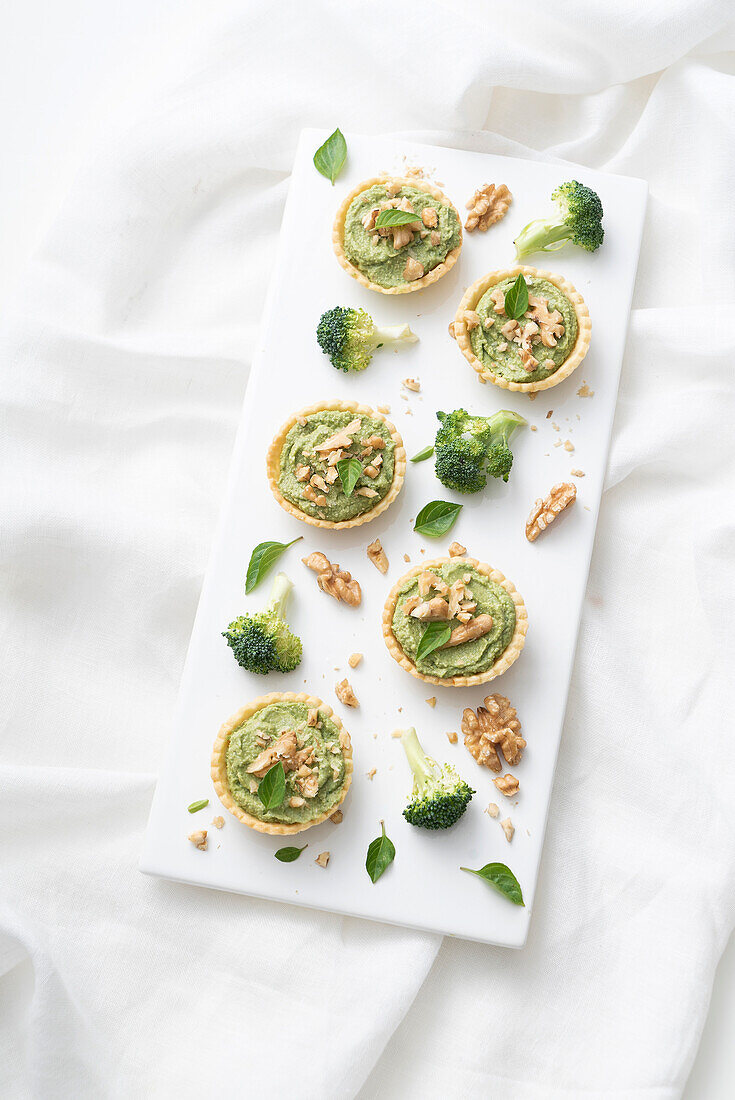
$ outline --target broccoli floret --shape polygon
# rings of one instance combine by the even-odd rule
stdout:
[[[462,408],[448,414],[438,411],[437,416],[441,423],[435,442],[435,472],[442,484],[460,493],[472,493],[483,489],[487,482],[487,475],[507,481],[514,459],[508,443],[516,429],[528,422],[521,416],[509,410],[501,410],[489,417],[471,415]]]
[[[364,370],[370,362],[375,351],[381,347],[402,343],[413,343],[418,339],[407,324],[378,328],[365,310],[346,307],[335,307],[322,314],[317,330],[317,341],[322,350],[329,358],[334,367],[347,372]]]
[[[285,606],[293,584],[283,572],[279,572],[275,577],[269,601],[263,611],[252,615],[241,616],[232,622],[223,634],[239,665],[250,672],[263,675],[273,671],[284,673],[292,671],[300,664],[302,653],[302,641],[291,631],[284,619]]]
[[[412,798],[402,813],[408,824],[427,829],[445,829],[455,824],[464,813],[475,792],[449,763],[440,765],[426,755],[419,741],[414,727],[403,731],[401,741],[414,776]]]
[[[532,221],[522,230],[514,242],[516,246],[516,258],[520,259],[532,253],[559,249],[569,242],[593,253],[603,243],[604,231],[602,225],[603,209],[598,193],[575,180],[561,184],[552,194],[552,200],[557,204],[557,217]]]

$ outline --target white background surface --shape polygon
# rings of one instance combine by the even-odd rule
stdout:
[[[138,93],[138,84],[154,78],[165,56],[168,43],[178,34],[180,22],[188,22],[199,5],[172,0],[155,4],[133,0],[123,9],[77,0],[63,4],[28,2],[5,7],[0,45],[0,120],[4,169],[0,177],[0,291],[11,291],[21,266],[52,217],[84,149],[93,144],[108,112],[117,112],[120,101]],[[735,1028],[735,950],[731,944],[720,966],[710,1016],[687,1092],[688,1100],[720,1100],[730,1096],[735,1075],[735,1048],[730,1041]],[[137,60],[142,49],[146,59]]]

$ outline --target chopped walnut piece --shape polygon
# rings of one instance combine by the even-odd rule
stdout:
[[[505,314],[505,296],[503,291],[496,286],[490,294],[489,297],[494,303],[494,312],[498,314]]]
[[[423,277],[424,273],[424,268],[422,264],[411,256],[409,256],[406,261],[403,273],[404,278],[408,281],[414,281]]]
[[[476,712],[469,708],[464,709],[461,726],[465,745],[480,765],[489,767],[493,772],[501,772],[501,765],[500,751],[508,765],[515,766],[520,762],[526,742],[520,734],[521,727],[516,711],[507,698],[497,693],[484,698],[484,706],[478,707]]]
[[[302,794],[306,798],[313,798],[318,794],[319,786],[319,779],[317,774],[310,773],[309,775],[297,777],[297,783]]]
[[[296,480],[300,482],[304,482],[308,480],[310,476],[310,467],[306,465],[301,465],[296,468],[295,474]]]
[[[569,452],[574,452],[575,448],[571,441],[567,439],[563,445],[565,450]]]
[[[421,211],[421,218],[424,225],[425,226],[430,229],[435,228],[438,224],[438,214],[435,208],[428,206]]]
[[[467,548],[455,540],[450,545],[448,549],[448,553],[450,557],[461,557],[467,555]]]
[[[200,830],[195,832],[194,832],[188,836],[189,841],[198,849],[203,851],[207,850],[207,830]]]
[[[296,761],[297,747],[297,738],[294,730],[284,730],[272,744],[263,750],[247,768],[247,773],[262,778],[265,774],[277,761],[281,761],[286,771],[295,770],[298,766]]]
[[[376,768],[372,768],[371,770],[366,773],[368,779],[372,780],[376,774],[377,773],[377,769]]]
[[[466,310],[463,315],[463,317],[467,331],[470,332],[475,328],[481,325],[482,322],[479,314],[474,310]]]
[[[402,385],[407,389],[413,392],[420,392],[421,387],[420,383],[417,379],[411,378],[407,378],[402,381]]]
[[[330,856],[330,851],[324,851],[316,857],[315,861],[321,868],[326,868],[329,862]]]
[[[259,785],[255,779],[250,779],[248,785],[250,794],[254,794],[257,793]]]
[[[328,486],[329,486],[335,483],[338,477],[338,471],[336,466],[330,466],[326,472],[325,479]]]
[[[582,386],[576,391],[578,396],[585,398],[594,396],[594,391],[590,389],[587,383],[583,382]]]
[[[534,541],[563,510],[573,503],[576,497],[576,486],[571,483],[559,483],[553,487],[545,498],[539,498],[535,503],[526,522],[526,536],[529,541]]]
[[[341,823],[343,819],[343,812],[338,809],[330,816],[330,820],[335,824]]]
[[[580,469],[572,469],[570,472],[571,476],[580,478],[585,476],[585,472]]]
[[[323,493],[327,493],[329,491],[329,487],[325,481],[320,475],[315,474],[310,477],[309,481],[311,485],[318,489]]]
[[[349,666],[353,669],[359,665],[363,658],[363,653],[355,652],[349,657],[348,662]]]
[[[423,622],[448,621],[452,618],[448,602],[442,597],[438,596],[426,601],[420,603],[410,612],[410,616]]]
[[[380,539],[375,539],[367,548],[367,555],[369,559],[382,575],[388,572],[389,563]]]
[[[216,816],[212,821],[212,825],[219,830],[223,828],[224,824],[224,817],[220,816]]]
[[[318,708],[309,708],[307,716],[307,727],[313,728],[317,726],[318,722]]]
[[[430,235],[430,242],[432,246],[437,247],[441,242],[441,233],[437,230],[433,230]]]
[[[510,818],[509,817],[504,819],[500,823],[506,838],[509,843],[512,841],[514,835],[515,829]]]
[[[356,495],[367,498],[374,498],[379,495],[377,491],[369,487],[363,487],[356,490]]]
[[[366,442],[366,446],[376,450],[383,450],[385,447],[385,441],[381,435],[372,435]]]
[[[362,419],[358,417],[320,444],[314,448],[320,454],[324,454],[331,451],[342,448],[347,449],[352,445],[353,438],[359,431],[362,425]]]
[[[320,589],[337,600],[344,602],[351,606],[359,606],[361,602],[361,589],[359,584],[348,571],[341,570],[337,563],[331,563],[322,552],[314,552],[301,560],[306,566],[318,574],[317,582]]]
[[[506,773],[505,775],[494,779],[493,782],[499,791],[506,797],[511,797],[517,793],[519,789],[519,780],[510,773]]]
[[[305,805],[305,799],[299,796],[292,796],[289,800],[289,806],[292,808],[299,808]]]
[[[489,633],[493,625],[493,621],[491,615],[483,614],[458,627],[453,630],[449,639],[440,649],[444,649],[453,647],[475,639]]]
[[[453,731],[446,733],[447,738],[451,744],[456,744],[458,741],[458,734]]]
[[[433,709],[436,705],[437,700],[436,697],[431,697],[425,700],[428,705]]]
[[[373,465],[370,464],[364,467],[363,473],[367,476],[373,479],[379,476],[379,469]]]
[[[418,595],[407,599],[404,603],[402,608],[404,615],[410,615],[414,609],[420,605],[422,601]]]
[[[345,705],[354,708],[360,705],[348,680],[346,678],[335,685],[335,693],[340,701]]]
[[[484,812],[488,814],[491,818],[497,818],[499,815],[499,808],[497,804],[490,802]]]
[[[480,189],[476,190],[471,198],[466,204],[466,209],[470,212],[465,223],[466,232],[472,232],[477,228],[483,233],[505,216],[512,202],[512,195],[506,184],[497,185],[485,183]]]

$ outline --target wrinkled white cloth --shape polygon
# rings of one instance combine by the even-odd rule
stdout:
[[[9,1098],[190,1098],[224,1094],[321,1097],[490,1096],[504,1100],[678,1097],[698,1046],[714,971],[735,916],[732,722],[733,496],[735,213],[730,189],[735,170],[735,32],[729,0],[656,0],[592,6],[585,0],[549,5],[395,4],[313,2],[233,6],[221,23],[203,26],[168,85],[152,90],[147,111],[100,149],[76,184],[0,332],[2,854],[0,861],[0,1095]],[[648,179],[651,195],[612,447],[530,939],[519,953],[144,878],[135,867],[223,488],[299,130],[307,124],[371,133],[398,131],[417,140],[537,158],[551,156]]]

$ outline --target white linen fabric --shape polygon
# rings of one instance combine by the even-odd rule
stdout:
[[[183,54],[176,79],[152,92],[146,114],[107,142],[78,181],[1,329],[2,853],[0,876],[0,1094],[6,1098],[200,1097],[216,1095],[346,1097],[663,1098],[680,1096],[706,1014],[713,974],[735,914],[732,714],[733,494],[735,211],[730,194],[735,165],[735,34],[728,0],[655,0],[596,6],[586,0],[521,6],[312,2],[233,7]],[[135,867],[229,461],[299,129],[339,124],[343,129],[534,157],[557,157],[649,180],[650,203],[610,461],[529,944],[519,953],[148,879]]]

